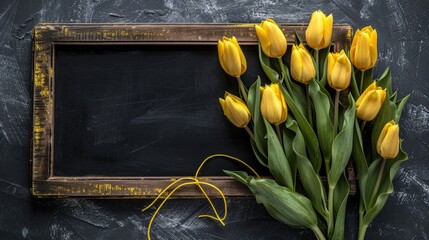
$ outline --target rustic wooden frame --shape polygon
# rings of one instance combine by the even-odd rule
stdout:
[[[180,176],[168,177],[152,177],[148,176],[134,177],[69,177],[57,176],[53,175],[54,153],[53,139],[54,123],[54,58],[55,46],[59,44],[161,44],[172,45],[176,44],[199,45],[217,44],[218,39],[224,36],[236,36],[242,45],[257,45],[257,39],[254,29],[254,24],[51,24],[38,24],[33,31],[33,121],[31,147],[32,184],[31,193],[37,197],[91,197],[128,198],[151,198],[155,196],[165,187]],[[245,186],[226,176],[213,176],[204,178],[217,186],[228,196],[249,196],[250,193]],[[332,43],[335,51],[350,45],[352,33],[352,29],[349,25],[341,24],[334,25]],[[295,30],[299,36],[305,36],[306,24],[282,24],[281,27],[285,34],[289,43],[293,43]],[[201,195],[197,187],[190,187],[177,191],[176,196],[187,197],[200,197]],[[348,174],[352,194],[356,191],[354,172],[352,168]],[[207,189],[208,194],[217,195],[212,189]]]

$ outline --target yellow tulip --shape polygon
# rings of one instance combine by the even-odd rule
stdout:
[[[272,58],[277,58],[281,57],[286,53],[287,47],[287,42],[285,37],[282,31],[274,20],[268,18],[266,21],[263,21],[255,26],[256,32],[258,37],[261,44],[262,49],[265,54],[266,55]]]
[[[316,76],[316,73],[312,58],[311,58],[310,54],[303,44],[299,44],[299,46],[295,45],[293,45],[291,58],[290,68],[291,66],[291,72],[293,79],[302,83],[307,84]]]
[[[350,54],[351,60],[354,66],[360,70],[364,71],[374,67],[376,63],[378,54],[377,49],[377,31],[370,26],[366,26],[360,30],[358,29],[355,34],[352,42]]]
[[[221,65],[225,72],[234,77],[239,77],[245,72],[247,68],[247,64],[246,59],[240,47],[236,38],[234,37],[231,38],[223,37],[222,41],[218,40],[218,51],[219,61]]]
[[[246,104],[238,97],[234,95],[227,92],[226,91],[224,98],[225,99],[219,98],[219,100],[220,104],[223,110],[225,116],[237,127],[242,128],[247,126],[251,119],[251,116]]]
[[[358,118],[365,121],[370,121],[374,119],[377,115],[385,100],[386,96],[386,90],[376,86],[375,80],[374,83],[368,86],[356,102],[356,108],[357,112],[356,113]]]
[[[331,43],[333,24],[333,17],[331,13],[327,18],[323,11],[318,10],[313,12],[308,26],[305,33],[306,39],[307,44],[312,48],[317,50],[322,49],[328,47]]]
[[[277,125],[282,123],[286,120],[288,113],[287,106],[282,92],[278,84],[271,84],[261,88],[262,99],[261,100],[261,113],[269,123]]]
[[[328,84],[334,89],[338,91],[343,90],[349,87],[350,83],[351,75],[352,70],[350,61],[343,50],[339,53],[328,53],[328,67],[327,76]]]
[[[381,132],[377,142],[377,151],[383,158],[387,159],[391,159],[396,157],[399,151],[399,145],[400,141],[399,136],[399,126],[393,121],[389,121],[384,127]]]

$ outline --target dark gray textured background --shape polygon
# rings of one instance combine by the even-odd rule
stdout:
[[[429,125],[428,63],[429,51],[429,2],[425,0],[388,0],[384,1],[366,0],[357,1],[343,0],[311,2],[307,0],[289,1],[262,0],[258,1],[232,0],[204,0],[124,1],[82,0],[70,1],[36,0],[32,1],[0,0],[0,239],[144,239],[150,214],[141,214],[140,209],[148,202],[141,200],[89,200],[79,199],[35,200],[29,195],[30,171],[29,165],[30,113],[31,30],[35,24],[42,22],[237,22],[257,22],[267,17],[275,18],[279,22],[308,22],[312,10],[321,9],[327,13],[333,13],[336,22],[346,22],[357,28],[371,23],[379,32],[379,62],[375,72],[379,76],[385,67],[391,65],[394,89],[400,89],[399,95],[412,94],[401,122],[401,136],[406,140],[404,146],[411,159],[401,167],[395,180],[395,191],[382,212],[368,230],[367,239],[428,239],[429,231]],[[210,210],[204,200],[175,200],[168,203],[156,220],[153,229],[153,238],[158,239],[315,239],[310,231],[292,229],[272,220],[261,206],[257,205],[253,199],[228,199],[230,211],[224,228],[213,221],[195,218],[198,214]],[[356,239],[357,198],[351,197],[349,203],[349,208],[346,239]]]

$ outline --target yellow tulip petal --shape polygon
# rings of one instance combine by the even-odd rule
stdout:
[[[315,77],[316,73],[313,61],[310,54],[306,48],[303,44],[300,44],[299,47],[299,52],[301,56],[302,66],[301,75],[301,79],[298,80],[306,85],[308,83]]]
[[[221,106],[224,113],[225,113],[225,100],[221,98],[219,98],[219,102]]]
[[[351,72],[351,65],[350,61],[343,50],[339,53],[329,53],[328,58],[328,67],[327,76],[328,84],[334,89],[340,91],[345,89],[350,86]]]
[[[342,71],[341,71],[342,73],[340,78],[341,80],[341,86],[337,86],[342,90],[343,90],[350,86],[351,74],[352,70],[350,61],[343,51],[343,53],[337,60],[337,63],[339,63],[341,67]]]
[[[302,74],[303,63],[300,52],[299,51],[298,49],[294,44],[293,48],[290,65],[291,69],[291,74],[293,78],[297,81],[300,81]]]
[[[362,27],[362,31],[367,32],[372,32],[374,30],[371,25],[367,26],[366,25],[363,29]]]
[[[264,90],[264,94],[262,95],[261,104],[261,113],[266,119],[266,120],[272,124],[277,124],[280,122],[282,113],[281,111],[282,107],[281,103],[276,96],[276,95],[273,90],[273,89],[268,86],[266,86]]]
[[[355,33],[353,38],[351,48],[355,48],[357,44],[357,41],[359,37],[361,32],[359,28]]]
[[[316,74],[314,64],[310,55],[308,52],[309,51],[303,50],[301,48],[300,52],[302,56],[303,66],[302,74],[301,78],[301,82],[306,84],[310,82],[315,76]]]
[[[329,85],[332,86],[332,77],[331,77],[335,63],[335,55],[337,54],[329,52],[331,53],[328,54],[327,71],[327,80]]]
[[[372,121],[377,115],[382,105],[380,93],[375,90],[370,92],[365,96],[361,102],[359,107],[357,107],[357,111],[356,113],[358,118],[365,121]]]
[[[331,13],[325,20],[324,23],[324,43],[322,48],[325,48],[329,46],[331,42],[332,35],[333,23],[333,17]]]
[[[226,72],[230,74],[232,76],[237,77],[241,75],[241,68],[240,57],[238,49],[234,46],[234,44],[230,42],[226,42],[225,45],[225,50],[224,63],[227,69]]]
[[[377,44],[377,40],[378,36],[377,35],[377,31],[375,30],[371,33],[370,40],[370,45],[369,43],[371,58],[371,67],[374,67],[376,63],[378,55]]]
[[[240,75],[244,73],[247,69],[247,62],[243,52],[242,51],[240,46],[236,38],[233,36],[231,39],[231,41],[237,49],[239,53],[240,58],[241,68]]]
[[[263,28],[259,25],[257,25],[255,26],[256,32],[258,37],[263,51],[267,56],[271,57],[270,46],[270,41],[267,34]]]
[[[218,53],[219,61],[221,65],[225,72],[234,77],[237,77],[241,75],[246,71],[247,67],[247,63],[244,55],[240,47],[236,38],[235,37],[229,38],[224,36],[221,41],[218,41]]]
[[[359,107],[364,97],[370,92],[377,89],[376,83],[375,81],[367,87],[361,95],[356,102],[356,107]]]
[[[218,55],[219,61],[221,65],[221,66],[226,72],[226,68],[224,64],[224,44],[223,42],[219,40],[218,43]]]
[[[389,121],[383,128],[378,139],[377,144],[377,152],[383,157],[387,159],[394,158],[396,157],[399,151],[399,145],[400,141],[399,136],[399,126],[393,121]]]
[[[400,143],[399,136],[399,126],[395,124],[389,128],[382,144],[381,143],[380,151],[380,155],[388,159],[395,158],[397,155],[399,151],[399,141]]]
[[[266,26],[266,32],[268,33],[268,37],[270,42],[270,50],[271,56],[269,57],[273,57],[277,58],[282,56],[285,54],[287,46],[286,45],[286,39],[283,33],[276,23],[270,22],[266,22],[264,26]]]
[[[225,94],[225,99],[219,99],[219,101],[224,111],[224,115],[236,126],[241,128],[246,126],[250,120],[250,113],[248,109],[246,104],[239,98],[238,97],[227,92]]]
[[[357,46],[356,47],[355,58],[356,62],[355,64],[357,68],[361,70],[368,70],[371,64],[370,54],[369,43],[369,36],[366,32],[362,32],[358,40]]]
[[[307,44],[311,47],[316,49],[320,49],[321,47],[321,42],[323,41],[324,31],[324,14],[319,10],[314,12],[313,12],[308,26],[305,33],[306,37]]]
[[[285,121],[287,117],[287,108],[285,100],[284,102],[284,97],[278,84],[272,84],[270,85],[265,85],[263,88],[261,100],[261,107],[260,105],[261,113],[265,119],[272,124],[279,124]]]
[[[267,18],[266,21],[277,25],[277,24],[273,19],[269,18]]]

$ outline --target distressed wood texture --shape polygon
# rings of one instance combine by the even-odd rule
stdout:
[[[214,45],[223,36],[238,36],[241,45],[257,45],[257,39],[254,29],[254,24],[39,24],[33,30],[33,134],[30,160],[32,164],[32,194],[37,197],[63,197],[152,198],[158,195],[162,190],[179,176],[163,177],[141,176],[137,177],[61,177],[53,175],[54,153],[53,139],[54,123],[54,58],[55,44],[159,44]],[[223,176],[214,176],[210,177],[204,177],[207,181],[217,186],[228,196],[250,196],[251,194],[246,187],[229,177]],[[333,38],[333,49],[338,50],[350,45],[352,33],[352,29],[348,24],[334,25]],[[293,42],[295,31],[299,36],[303,36],[307,24],[282,24],[281,27],[285,34],[289,43]],[[189,187],[178,191],[174,196],[185,197],[202,197],[197,187]],[[350,165],[348,171],[348,177],[351,187],[351,194],[356,193],[355,175],[353,169]],[[207,189],[207,193],[213,196],[218,196],[215,190]],[[326,179],[322,180],[326,183]]]

